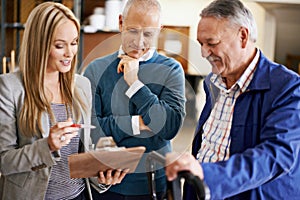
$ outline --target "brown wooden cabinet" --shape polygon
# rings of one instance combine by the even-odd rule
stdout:
[[[90,62],[96,58],[104,56],[112,53],[118,50],[121,44],[121,40],[119,32],[111,32],[99,31],[95,33],[82,33],[82,40],[81,44],[83,48],[82,49],[82,62],[79,70],[80,72],[84,71],[86,67]]]

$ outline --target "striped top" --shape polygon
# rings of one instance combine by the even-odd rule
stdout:
[[[220,89],[220,93],[213,108],[209,117],[205,123],[203,127],[202,142],[201,147],[197,155],[197,159],[202,162],[211,162],[224,161],[228,159],[230,155],[229,156],[230,142],[231,142],[230,133],[235,102],[239,95],[245,92],[251,81],[259,58],[259,50],[257,50],[256,56],[250,64],[237,82],[229,89],[226,88],[226,85],[223,81],[221,76],[216,74],[212,75],[211,79],[211,83]]]
[[[56,200],[71,199],[76,197],[84,190],[85,186],[83,179],[71,179],[69,176],[69,172],[68,161],[67,159],[70,154],[78,153],[79,143],[79,135],[71,139],[70,143],[66,146],[62,147],[60,151],[61,157],[57,164],[52,167],[51,173],[45,198],[47,200]],[[66,106],[63,104],[51,104],[51,107],[57,122],[66,121],[67,117]]]

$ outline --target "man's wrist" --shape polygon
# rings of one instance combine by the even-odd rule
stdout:
[[[139,80],[136,80],[129,88],[126,92],[125,94],[130,98],[140,89],[145,85]]]

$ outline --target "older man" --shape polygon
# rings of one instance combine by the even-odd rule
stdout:
[[[110,55],[97,59],[88,65],[84,75],[90,79],[94,96],[92,123],[99,127],[92,134],[95,143],[101,135],[112,136],[118,146],[132,147],[137,146],[146,146],[146,153],[154,150],[164,154],[171,151],[170,141],[177,134],[182,124],[185,113],[184,73],[181,65],[173,59],[158,54],[154,47],[157,38],[161,28],[161,10],[160,5],[157,0],[129,0],[125,6],[123,13],[119,18],[119,26],[121,34],[122,45],[118,51]],[[115,185],[110,188],[108,192],[100,195],[100,199],[134,199],[141,200],[151,198],[146,174],[145,155],[142,159],[137,168],[136,173],[127,175],[121,184]],[[163,168],[156,170],[156,183],[158,195],[163,197],[166,187],[166,179]]]
[[[168,164],[166,168],[167,175],[170,180],[174,179],[178,171],[189,170],[204,180],[210,189],[211,199],[300,199],[300,158],[299,154],[300,148],[300,82],[299,75],[276,63],[269,61],[255,45],[257,35],[256,24],[250,11],[238,0],[216,0],[203,10],[199,21],[197,38],[201,46],[202,56],[206,58],[212,66],[212,73],[205,79],[204,86],[206,94],[206,104],[201,114],[193,143],[192,155],[185,154],[176,160],[176,154],[172,153],[167,155]],[[189,200],[196,199],[193,189],[187,186],[185,190],[185,198]]]

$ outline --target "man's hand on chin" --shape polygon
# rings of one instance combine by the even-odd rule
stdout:
[[[124,79],[126,83],[130,86],[137,80],[138,80],[138,77],[139,63],[138,59],[130,57],[131,56],[123,55],[122,55],[117,56],[121,59],[117,67],[117,73],[119,73],[123,72],[124,74]]]

